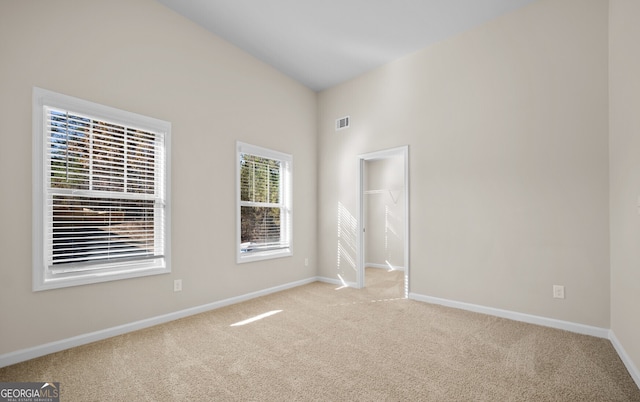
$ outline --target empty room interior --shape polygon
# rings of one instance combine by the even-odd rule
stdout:
[[[535,0],[462,2],[453,15],[464,22],[457,31],[447,31],[452,15],[426,18],[411,10],[417,2],[350,1],[311,5],[292,1],[256,2],[144,0],[76,1],[0,1],[0,186],[0,382],[16,380],[9,370],[30,361],[168,323],[191,322],[184,320],[311,286],[322,286],[340,307],[365,293],[370,273],[394,273],[396,296],[383,295],[390,305],[443,306],[457,314],[473,312],[493,320],[516,321],[606,341],[637,389],[640,385],[640,73],[640,2],[633,0]],[[85,189],[70,188],[70,145],[58,166],[59,132],[69,133],[69,121],[99,126],[101,116],[69,118],[85,106],[119,115],[133,127],[127,137],[139,154],[123,153],[125,166],[150,160],[153,179],[122,178],[129,208],[151,210],[153,248],[138,248],[130,236],[126,249],[102,265],[56,260],[57,216],[77,195],[85,204],[74,225],[100,217],[101,232],[117,232],[97,210],[118,197],[120,178],[100,170]],[[244,200],[244,166],[278,160],[278,196]],[[277,210],[277,245],[244,241],[245,223],[266,209]],[[309,53],[291,54],[270,42],[272,31],[295,37],[315,28],[320,34],[308,41]],[[205,24],[207,12],[237,25],[233,39]],[[362,44],[349,28],[355,18],[379,26]],[[415,24],[433,24],[432,42],[422,42],[417,28],[393,20],[403,14]],[[416,40],[401,49],[383,39],[404,27]],[[140,116],[165,135],[148,141],[156,156],[149,156]],[[396,394],[361,394],[363,399],[406,399],[414,384]],[[286,16],[315,12],[314,19],[283,18],[270,25],[268,19],[287,8]],[[246,328],[286,319],[287,309],[272,314]],[[489,400],[502,392],[488,389],[461,399]],[[105,160],[91,147],[92,175]],[[314,66],[307,76],[293,72],[296,65]],[[358,67],[336,75],[344,60]],[[447,395],[431,389],[431,400],[447,400]],[[136,193],[134,187],[151,181],[154,188]],[[425,1],[435,15],[443,2]],[[429,343],[426,337],[411,347],[419,351]],[[18,381],[60,381],[22,376]],[[317,399],[341,399],[334,394],[318,394]],[[65,184],[55,188],[59,168]],[[611,400],[637,400],[639,393]],[[142,249],[144,265],[135,264]],[[361,348],[354,339],[342,343]]]

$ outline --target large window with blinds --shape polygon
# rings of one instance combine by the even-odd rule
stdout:
[[[237,194],[237,259],[238,263],[292,255],[291,233],[292,207],[291,187],[292,167],[293,161],[291,155],[256,146],[237,142],[237,166],[236,170]]]
[[[169,161],[170,123],[40,89],[34,87],[33,104],[34,167],[33,171],[34,223],[34,251],[33,284],[34,290],[40,290],[170,272],[169,247]]]

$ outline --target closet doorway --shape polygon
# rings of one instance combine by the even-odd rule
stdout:
[[[356,234],[357,256],[357,288],[363,288],[367,284],[366,277],[367,269],[371,273],[375,272],[378,278],[378,269],[391,273],[392,277],[404,277],[401,292],[403,297],[408,297],[410,285],[409,252],[409,178],[408,170],[409,162],[408,146],[396,148],[358,155],[358,168],[359,172],[357,208],[358,226]]]

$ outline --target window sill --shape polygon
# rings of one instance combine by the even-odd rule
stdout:
[[[33,291],[39,291],[84,285],[132,278],[171,273],[170,265],[163,261],[157,261],[156,263],[140,266],[127,268],[123,267],[85,272],[76,272],[65,274],[51,274],[38,278],[34,277],[33,286]]]
[[[289,257],[293,255],[291,247],[286,249],[269,251],[257,252],[242,253],[238,254],[237,259],[237,263],[239,264],[279,258]]]

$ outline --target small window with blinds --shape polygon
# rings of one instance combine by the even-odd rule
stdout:
[[[287,154],[251,145],[237,142],[237,222],[238,228],[237,259],[238,263],[292,255],[291,232],[292,201],[291,194],[292,156]]]
[[[168,167],[169,123],[40,89],[34,89],[34,290],[40,290],[170,272],[169,257]]]

